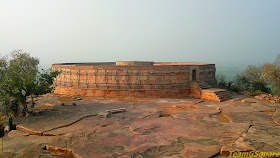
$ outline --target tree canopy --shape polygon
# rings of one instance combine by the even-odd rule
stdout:
[[[17,104],[15,103],[20,103],[24,109],[27,108],[27,102],[26,100],[29,95],[33,99],[34,95],[39,95],[51,92],[54,88],[53,83],[54,78],[60,73],[56,71],[54,72],[49,70],[47,71],[45,70],[39,71],[39,59],[35,57],[30,56],[30,54],[26,53],[21,50],[17,50],[11,53],[11,60],[7,57],[2,57],[0,61],[0,89],[1,99],[4,104],[10,104],[10,106]]]
[[[279,54],[274,63],[270,64],[271,63],[264,64],[265,73],[260,77],[263,79],[268,80],[268,82],[272,84],[275,89],[277,89],[278,93],[279,96],[280,92],[279,94],[280,90],[280,56]]]
[[[244,72],[237,74],[232,86],[232,90],[238,92],[244,92],[248,94],[253,94],[251,95],[258,94],[255,92],[261,93],[265,92],[266,93],[271,93],[276,94],[277,92],[280,97],[280,56],[279,54],[274,63],[264,63],[266,64],[255,66],[257,65],[249,65]],[[220,81],[219,76],[217,76],[217,80]]]

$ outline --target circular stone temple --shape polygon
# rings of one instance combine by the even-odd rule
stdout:
[[[65,94],[86,96],[111,97],[185,97],[190,95],[190,83],[193,82],[202,81],[210,84],[215,83],[215,70],[216,72],[215,64],[203,63],[166,62],[133,61],[119,61],[115,62],[91,63],[69,63],[53,64],[52,69],[53,71],[57,70],[61,72],[55,80],[56,87],[54,93],[57,94]]]

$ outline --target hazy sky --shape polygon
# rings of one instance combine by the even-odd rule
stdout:
[[[242,65],[249,64],[260,64],[264,62],[272,62],[280,51],[280,0],[178,0],[55,0],[0,0],[0,54],[6,54],[15,49],[22,49],[41,59],[41,64],[49,66],[53,63],[68,62],[92,62],[130,60],[197,62],[207,62],[216,63],[221,65],[228,64]]]

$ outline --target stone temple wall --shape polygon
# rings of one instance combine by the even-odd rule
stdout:
[[[112,97],[184,97],[190,95],[190,83],[192,80],[193,74],[193,70],[196,70],[196,79],[207,82],[211,82],[215,81],[215,64],[191,63],[149,62],[110,62],[106,63],[76,63],[52,64],[52,71],[57,70],[62,73],[55,79],[56,88],[54,92],[56,94],[65,94],[89,96]]]

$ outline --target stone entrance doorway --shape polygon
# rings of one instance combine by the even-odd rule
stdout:
[[[192,70],[192,80],[197,80],[196,75],[196,70]]]

